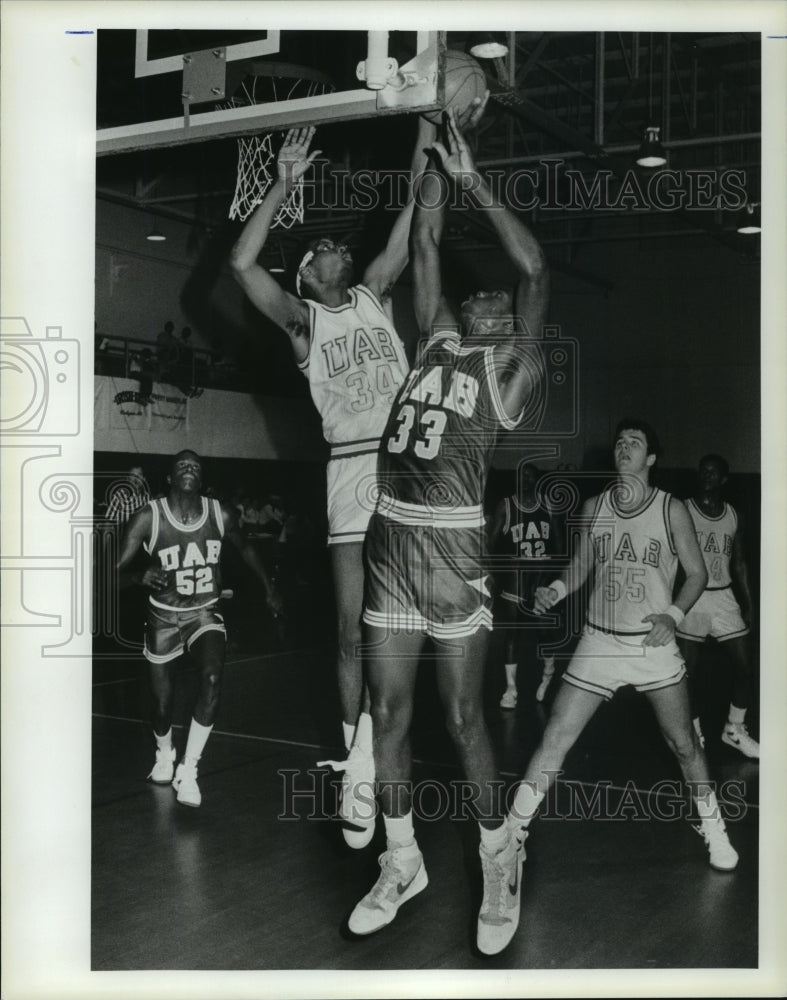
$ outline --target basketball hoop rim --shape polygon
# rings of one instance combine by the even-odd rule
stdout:
[[[334,90],[335,86],[330,77],[312,67],[297,64],[278,62],[264,62],[256,60],[251,60],[245,65],[246,75],[261,77],[276,77],[285,79],[302,80],[322,84]]]

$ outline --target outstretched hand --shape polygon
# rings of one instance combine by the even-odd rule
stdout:
[[[315,133],[315,127],[292,128],[288,131],[278,155],[277,165],[279,178],[286,182],[293,183],[300,179],[308,170],[314,159],[320,154],[322,150],[315,150],[309,153],[309,147]]]
[[[477,172],[474,160],[468,144],[458,125],[454,109],[449,109],[446,113],[447,147],[438,141],[434,141],[433,148],[439,156],[445,173],[453,177],[460,185],[464,175],[472,175]]]

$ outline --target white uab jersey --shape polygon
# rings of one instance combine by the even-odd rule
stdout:
[[[350,302],[334,308],[306,299],[310,317],[310,343],[307,358],[298,366],[309,381],[312,398],[321,416],[324,436],[332,448],[334,458],[376,451],[394,398],[409,369],[404,347],[388,315],[375,295],[362,284],[349,289]]]
[[[688,499],[686,504],[694,525],[697,539],[708,573],[707,590],[725,589],[731,585],[730,562],[738,521],[736,511],[726,502],[722,513],[716,517],[712,517],[702,512],[693,499]]]
[[[622,510],[616,502],[616,488],[612,487],[597,499],[589,530],[595,556],[595,577],[587,614],[588,624],[603,631],[629,635],[643,635],[650,631],[650,625],[642,620],[651,613],[663,613],[671,603],[678,562],[669,519],[670,494],[654,488],[645,502],[634,511]]]

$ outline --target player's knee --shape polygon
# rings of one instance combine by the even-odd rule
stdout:
[[[476,735],[478,728],[482,721],[480,712],[477,706],[466,703],[457,703],[447,707],[445,719],[448,732],[453,740],[460,743],[474,739]]]
[[[406,732],[409,727],[409,712],[404,702],[397,698],[378,697],[372,701],[371,711],[373,731],[376,737],[383,737]]]

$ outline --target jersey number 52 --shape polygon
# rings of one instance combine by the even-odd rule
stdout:
[[[176,572],[176,590],[183,595],[210,593],[213,587],[213,570],[210,566],[193,569],[181,569]]]

